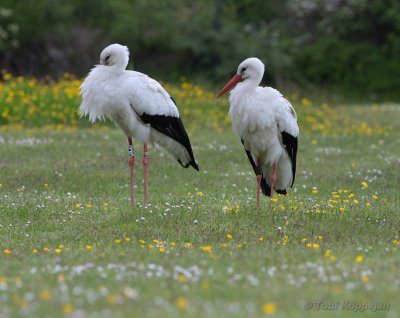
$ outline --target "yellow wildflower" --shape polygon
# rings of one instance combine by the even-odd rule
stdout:
[[[212,253],[212,246],[210,245],[206,245],[208,246],[202,246],[199,248],[203,251],[210,253]]]
[[[263,313],[268,315],[269,314],[274,314],[277,310],[277,305],[274,303],[265,303],[262,308]]]
[[[68,303],[66,303],[65,305],[64,303],[63,310],[65,314],[71,314],[73,312],[74,308],[72,304]]]
[[[187,281],[187,279],[185,275],[184,274],[180,274],[178,277],[178,281],[181,283],[183,283]]]
[[[188,300],[184,297],[178,297],[175,301],[175,305],[180,309],[187,309],[189,305],[189,304]]]
[[[111,294],[107,296],[107,299],[108,303],[112,304],[116,304],[118,300],[118,297],[115,295],[113,294]]]
[[[363,256],[359,255],[355,258],[355,262],[360,263],[362,263],[364,260]]]
[[[369,282],[369,276],[367,275],[361,275],[361,281],[365,283]]]
[[[209,287],[209,283],[207,282],[203,282],[201,286],[203,290],[204,289],[208,289]]]
[[[324,254],[325,257],[330,257],[332,255],[331,250],[327,249]]]
[[[310,99],[306,98],[302,98],[301,101],[301,103],[302,105],[307,107],[312,105],[312,101]]]
[[[367,188],[368,187],[368,183],[366,181],[362,181],[361,184],[361,185],[363,188]]]
[[[51,292],[47,290],[43,290],[40,294],[41,295],[39,295],[42,300],[46,301],[50,301],[52,298],[52,294]]]

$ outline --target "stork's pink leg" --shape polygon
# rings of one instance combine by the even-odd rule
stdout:
[[[134,163],[135,161],[134,148],[131,137],[128,137],[128,147],[129,159],[128,163],[130,167],[130,188],[131,202],[131,206],[134,206],[134,200],[135,202],[134,193]]]
[[[260,193],[261,187],[262,173],[260,165],[258,159],[256,163],[257,165],[257,172],[256,176],[257,184],[256,203],[257,209],[258,211],[260,207]]]
[[[146,208],[148,201],[148,171],[149,159],[149,155],[148,150],[147,143],[144,143],[144,155],[143,159],[144,175],[144,205]]]
[[[274,163],[273,167],[273,171],[271,176],[270,183],[271,188],[270,197],[272,200],[274,188],[276,181],[276,163]]]

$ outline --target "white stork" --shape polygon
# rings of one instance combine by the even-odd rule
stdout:
[[[259,86],[264,73],[264,64],[257,58],[252,57],[245,60],[238,66],[237,73],[225,86],[219,93],[217,97],[221,96],[231,89],[229,98],[230,106],[229,112],[234,132],[239,135],[248,157],[256,175],[257,183],[257,209],[260,205],[260,186],[264,195],[272,197],[274,188],[277,193],[286,194],[286,189],[293,186],[296,169],[296,160],[299,130],[296,113],[291,104],[284,98],[280,92],[273,88]]]
[[[94,122],[98,119],[103,121],[105,117],[112,120],[125,134],[128,140],[130,175],[131,205],[134,205],[134,155],[133,136],[144,143],[144,156],[143,160],[144,172],[144,203],[146,207],[148,200],[147,185],[149,158],[147,144],[155,142],[167,150],[184,168],[192,167],[199,171],[198,166],[195,161],[190,141],[184,127],[174,100],[163,88],[160,84],[143,73],[126,70],[129,59],[129,51],[127,47],[117,44],[112,44],[104,49],[100,55],[100,65],[96,65],[90,72],[81,86],[82,103],[79,108],[80,116],[89,115],[89,121]]]

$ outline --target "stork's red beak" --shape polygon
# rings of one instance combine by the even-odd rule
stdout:
[[[242,80],[242,79],[241,75],[237,74],[226,84],[222,90],[218,93],[217,98],[221,97],[223,95],[228,91],[233,88],[236,84]]]

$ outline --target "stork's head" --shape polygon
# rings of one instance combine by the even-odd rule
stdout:
[[[259,85],[262,79],[264,72],[264,65],[258,58],[252,57],[246,59],[238,65],[237,73],[224,87],[218,94],[217,97],[221,96],[227,92],[240,82],[246,83],[250,87],[255,87]]]
[[[120,45],[121,44],[113,44],[108,46],[101,52],[100,57],[100,64],[102,65],[114,67],[114,68],[125,69],[129,61],[129,52],[128,47]]]

